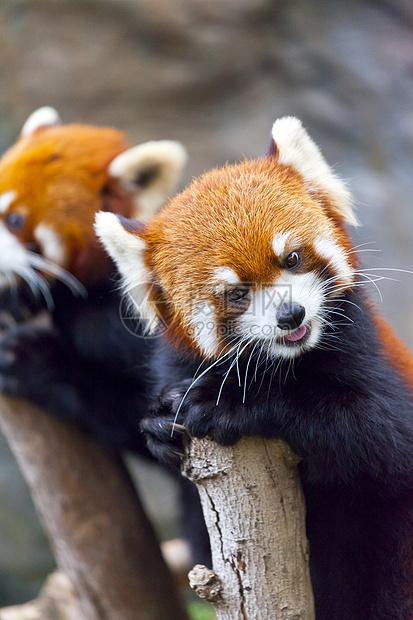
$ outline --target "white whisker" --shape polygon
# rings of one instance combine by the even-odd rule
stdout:
[[[244,384],[243,397],[243,403],[245,403],[247,386],[247,379],[249,367],[252,358],[255,350],[259,343],[259,341],[257,341],[251,351],[246,367]]]
[[[19,276],[26,282],[30,289],[33,295],[37,299],[39,296],[39,290],[33,281],[33,273],[35,273],[31,268],[22,266],[15,269],[15,273]]]
[[[218,405],[222,392],[225,383],[233,367],[236,365],[239,379],[239,385],[241,388],[239,369],[238,362],[241,355],[244,351],[250,344],[250,338],[243,338],[238,345],[236,351],[236,355],[235,359],[231,364],[225,375],[220,387],[216,402],[216,405]],[[241,351],[241,345],[246,341],[247,341],[245,345]]]
[[[39,293],[41,293],[45,301],[47,307],[50,312],[54,309],[54,303],[47,282],[35,271],[28,265],[26,266],[20,266],[17,270],[16,268],[16,273],[27,283],[33,295],[36,299],[39,297]]]
[[[237,346],[235,344],[230,350],[225,353],[221,355],[200,374],[196,377],[194,377],[192,382],[184,394],[178,407],[176,412],[172,426],[171,435],[172,436],[179,413],[183,403],[190,390],[195,386],[198,381],[214,367],[221,363],[225,357],[229,356],[236,350]]]
[[[87,290],[79,280],[69,272],[58,265],[57,265],[48,259],[32,252],[28,252],[28,260],[30,267],[44,272],[53,276],[67,286],[71,290],[73,294],[83,297],[87,297],[88,293]]]
[[[389,271],[398,272],[402,273],[413,274],[413,271],[405,270],[406,269],[392,268],[388,268],[377,267],[373,268],[369,268],[358,270],[359,272],[372,271]]]

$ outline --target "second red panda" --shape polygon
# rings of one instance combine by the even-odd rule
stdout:
[[[27,120],[17,141],[0,157],[0,330],[3,315],[9,327],[0,337],[0,393],[29,400],[49,413],[70,422],[113,450],[128,450],[150,458],[139,424],[147,413],[149,384],[147,362],[152,350],[152,341],[140,337],[142,327],[139,319],[132,321],[126,330],[121,320],[121,295],[113,280],[116,268],[96,237],[93,226],[95,213],[102,210],[131,218],[147,219],[158,210],[175,187],[186,159],[186,152],[181,144],[170,140],[152,141],[130,147],[123,133],[111,127],[100,127],[78,123],[63,124],[54,108],[44,107],[34,112]],[[193,561],[209,562],[209,546],[197,496],[192,487],[182,479],[183,534],[192,542]],[[37,314],[47,309],[49,324],[32,325],[20,322],[27,316]]]
[[[166,328],[154,364],[162,394],[154,406],[153,417],[142,422],[152,452],[163,460],[178,464],[182,453],[183,429],[192,437],[210,436],[223,445],[237,442],[244,434],[284,438],[302,459],[301,475],[307,506],[307,529],[317,620],[412,620],[413,610],[413,358],[377,313],[363,290],[364,277],[345,225],[357,224],[350,197],[343,183],[335,176],[297,119],[284,117],[273,125],[271,148],[266,157],[214,170],[194,181],[145,226],[103,212],[97,216],[97,231],[122,274],[127,295],[152,324],[157,314]]]

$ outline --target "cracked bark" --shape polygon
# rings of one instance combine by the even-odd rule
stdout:
[[[83,620],[183,620],[187,617],[180,604],[173,580],[164,562],[153,530],[143,510],[138,497],[120,459],[105,450],[71,426],[54,418],[23,400],[0,396],[0,427],[7,438],[30,488],[35,504],[52,545],[59,568],[69,577],[77,597]]]
[[[298,460],[282,440],[269,441],[258,438],[245,438],[234,447],[222,447],[209,440],[192,440],[182,473],[197,484],[211,541],[214,572],[221,587],[213,586],[213,591],[219,593],[213,601],[218,620],[314,620],[314,610],[308,563],[308,545],[305,533],[305,507],[297,468]],[[191,586],[196,587],[196,576]],[[201,591],[205,596],[205,586]]]

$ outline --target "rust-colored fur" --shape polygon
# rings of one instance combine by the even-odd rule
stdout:
[[[14,146],[6,152],[0,161],[0,194],[12,190],[18,195],[5,214],[0,214],[0,220],[12,211],[26,217],[25,227],[16,236],[25,244],[35,243],[34,231],[39,224],[47,225],[64,240],[67,260],[61,265],[82,281],[88,283],[94,272],[105,276],[109,264],[105,254],[96,240],[93,228],[94,214],[106,204],[106,208],[130,217],[133,213],[133,204],[117,180],[109,178],[108,167],[113,158],[128,148],[123,133],[111,128],[102,128],[78,124],[41,127],[30,135],[22,136]]]
[[[277,120],[272,129],[273,144],[267,157],[214,170],[197,179],[143,229],[105,213],[97,215],[96,230],[123,274],[124,286],[145,317],[153,319],[153,310],[141,293],[145,284],[168,326],[153,362],[160,396],[142,423],[152,453],[161,460],[178,466],[188,437],[207,438],[231,446],[245,435],[284,439],[301,459],[300,472],[306,504],[306,522],[310,551],[310,566],[317,620],[411,620],[413,616],[412,562],[413,499],[413,358],[384,320],[378,317],[364,289],[365,281],[345,226],[358,224],[346,186],[335,176],[298,120],[289,117]]]
[[[347,253],[353,246],[343,226],[331,221],[333,207],[325,196],[321,201],[311,197],[303,186],[298,172],[270,157],[264,157],[257,160],[245,160],[239,164],[213,170],[204,175],[171,201],[151,220],[142,236],[146,243],[145,264],[154,277],[155,286],[151,289],[152,298],[170,327],[166,334],[178,348],[184,345],[194,347],[194,343],[188,335],[188,316],[196,293],[215,304],[213,271],[217,268],[229,265],[245,281],[264,285],[273,282],[282,270],[271,246],[274,233],[287,231],[301,242],[297,244],[309,247],[317,235],[330,234]],[[320,258],[311,250],[307,255],[304,268],[320,268]],[[358,257],[350,252],[348,262],[355,268]],[[172,292],[169,297],[165,291]]]

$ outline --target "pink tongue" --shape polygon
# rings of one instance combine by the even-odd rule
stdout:
[[[285,339],[291,341],[297,341],[303,338],[307,332],[307,328],[306,326],[302,326],[297,329],[297,330],[290,334],[285,336]]]

